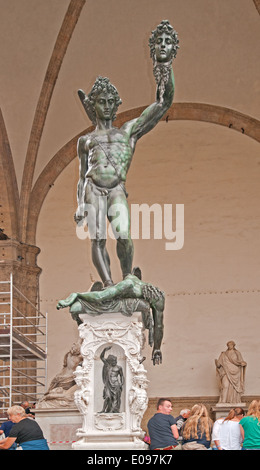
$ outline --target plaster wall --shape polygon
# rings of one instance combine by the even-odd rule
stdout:
[[[130,0],[54,0],[0,0],[1,15],[0,24],[2,70],[0,80],[1,107],[0,118],[0,186],[1,226],[17,250],[7,251],[6,241],[1,241],[1,279],[9,274],[10,266],[15,265],[22,283],[37,298],[38,268],[32,274],[38,249],[30,246],[35,244],[42,250],[37,261],[42,270],[40,277],[41,311],[49,311],[48,348],[48,381],[60,370],[64,355],[77,338],[77,328],[68,311],[56,311],[56,302],[73,291],[86,291],[97,277],[90,255],[90,242],[77,239],[73,217],[76,207],[76,189],[78,177],[78,165],[75,147],[75,158],[62,173],[61,160],[55,160],[56,168],[46,171],[54,155],[90,124],[78,99],[77,90],[82,87],[87,93],[98,75],[108,76],[118,89],[123,101],[120,112],[147,105],[154,101],[155,87],[148,44],[151,30],[163,19],[169,19],[178,32],[181,46],[174,67],[176,86],[174,102],[178,107],[191,104],[184,117],[202,120],[213,117],[225,126],[232,125],[233,129],[196,121],[178,121],[162,122],[139,142],[128,177],[129,204],[173,205],[173,221],[175,204],[185,204],[185,246],[179,251],[165,251],[166,239],[135,240],[135,264],[141,267],[144,279],[160,287],[166,292],[165,331],[163,346],[163,364],[157,368],[151,365],[149,347],[145,352],[150,381],[149,397],[164,394],[180,397],[217,395],[214,361],[229,339],[234,339],[248,364],[246,375],[246,395],[259,395],[259,374],[257,364],[259,356],[259,175],[260,169],[259,144],[246,135],[253,135],[257,139],[259,111],[259,0]],[[121,278],[113,240],[108,240],[115,283]],[[33,222],[37,223],[39,194],[45,194],[49,190],[40,212],[35,242]],[[34,260],[28,264],[26,242],[30,253],[34,250]],[[22,264],[16,257],[22,253]],[[201,104],[203,112],[195,111]]]
[[[185,216],[185,240],[183,248],[178,251],[165,251],[166,239],[134,240],[135,250],[134,264],[141,267],[144,280],[158,286],[166,293],[165,330],[162,349],[163,355],[163,365],[153,367],[151,361],[151,348],[147,346],[144,353],[150,381],[149,396],[198,396],[218,394],[214,360],[226,346],[227,341],[233,339],[248,364],[246,375],[246,395],[254,395],[259,393],[260,377],[257,365],[259,354],[258,334],[260,325],[259,314],[259,232],[260,226],[259,189],[260,160],[257,142],[244,135],[216,125],[198,122],[176,121],[167,123],[162,122],[138,143],[127,181],[129,204],[173,204],[173,231],[175,219],[175,204],[184,204]],[[98,279],[91,257],[89,240],[81,240],[77,238],[73,217],[76,207],[76,189],[78,178],[78,162],[76,157],[57,180],[47,196],[40,214],[37,230],[37,246],[42,247],[37,263],[43,269],[40,280],[41,310],[49,313],[48,351],[49,357],[48,375],[50,380],[60,369],[64,355],[77,338],[77,324],[71,319],[68,309],[59,311],[55,308],[57,301],[76,291],[82,292],[88,290],[92,282]],[[108,239],[114,281],[118,282],[121,278],[114,240]],[[151,233],[153,236],[153,219],[151,219]]]

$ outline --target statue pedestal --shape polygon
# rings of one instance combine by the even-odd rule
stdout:
[[[214,416],[215,420],[221,418],[227,417],[231,409],[238,407],[242,408],[245,412],[247,411],[246,404],[247,403],[217,403],[213,408],[212,406],[211,410],[214,414]]]
[[[37,409],[33,410],[35,413],[36,421],[40,426],[51,450],[71,450],[72,443],[77,440],[76,434],[77,430],[81,423],[81,417],[77,408],[67,408],[53,408]]]
[[[78,440],[71,446],[75,450],[115,450],[148,449],[143,441],[144,433],[141,428],[141,421],[148,404],[147,389],[147,373],[142,363],[142,351],[144,343],[143,325],[140,312],[136,312],[128,318],[120,313],[106,313],[94,317],[88,314],[80,314],[79,317],[82,322],[79,327],[79,334],[82,340],[81,352],[83,359],[82,366],[78,366],[74,374],[78,389],[75,393],[75,402],[83,418],[82,426],[77,432]],[[104,400],[103,395],[104,385],[102,377],[104,370],[104,364],[100,356],[103,350],[111,346],[111,350],[105,352],[104,360],[110,355],[117,356],[117,366],[122,369],[124,380],[119,411],[111,413],[103,411]]]

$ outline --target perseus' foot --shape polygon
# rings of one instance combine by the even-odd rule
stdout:
[[[108,281],[107,279],[104,283],[104,288],[113,286],[114,284],[114,283],[110,278]]]

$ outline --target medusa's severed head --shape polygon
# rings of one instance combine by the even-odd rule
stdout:
[[[176,57],[179,46],[179,41],[177,35],[177,33],[170,24],[168,20],[163,20],[152,33],[149,39],[150,54],[154,62],[167,62],[172,61],[172,59]]]

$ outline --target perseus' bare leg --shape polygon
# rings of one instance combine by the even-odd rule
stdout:
[[[95,238],[97,239],[92,240],[92,257],[93,263],[96,268],[98,273],[104,284],[104,285],[108,285],[113,283],[111,277],[110,262],[108,253],[106,249],[106,240],[104,239],[99,239]]]
[[[132,272],[132,265],[133,261],[134,249],[133,243],[131,238],[130,221],[130,217],[129,208],[124,190],[115,189],[117,190],[111,192],[108,198],[108,218],[111,224],[112,229],[115,237],[117,241],[117,245],[116,249],[117,253],[120,263],[123,279]]]
[[[104,285],[109,285],[113,284],[111,277],[110,260],[106,247],[106,241],[107,235],[106,230],[107,208],[107,196],[99,196],[95,194],[93,184],[89,183],[86,187],[85,201],[90,206],[91,210],[88,211],[87,223],[91,239],[91,243],[92,261]]]

